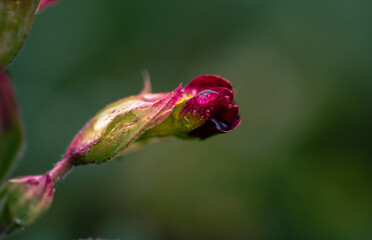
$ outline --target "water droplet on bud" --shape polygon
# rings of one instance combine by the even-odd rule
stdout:
[[[208,103],[214,100],[218,97],[219,93],[211,90],[206,90],[199,92],[195,97],[195,102],[200,105],[203,105]]]
[[[211,110],[210,112],[210,110],[206,110],[206,116],[209,117],[210,115]]]
[[[229,103],[231,102],[231,97],[227,95],[225,96],[224,96],[228,104]]]

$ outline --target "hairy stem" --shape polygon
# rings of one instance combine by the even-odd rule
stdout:
[[[56,164],[53,169],[49,171],[49,174],[53,182],[54,183],[58,182],[60,179],[61,178],[75,166],[73,164],[70,157],[64,157],[61,161]]]

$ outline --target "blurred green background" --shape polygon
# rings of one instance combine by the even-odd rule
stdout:
[[[52,209],[37,223],[8,239],[50,239],[61,240],[94,237],[127,240],[201,240],[352,239],[364,240],[372,239],[372,126],[371,122],[372,110],[372,2],[367,0],[280,1],[266,0],[189,0],[185,1],[165,0],[63,0],[59,4],[38,15],[28,41],[10,67],[12,71],[27,132],[27,146],[23,158],[13,176],[43,173],[59,160],[75,134],[96,112],[110,102],[139,92],[142,86],[141,70],[146,69],[150,72],[154,91],[169,91],[201,74],[218,74],[230,80],[238,93],[236,99],[241,109],[242,124],[234,132],[202,141],[185,141],[174,139],[150,145],[119,160],[96,166],[75,169],[66,179],[58,184]]]

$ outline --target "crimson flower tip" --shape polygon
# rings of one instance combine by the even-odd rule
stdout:
[[[50,6],[55,4],[60,0],[41,0],[39,3],[38,7],[36,11],[36,13],[38,13],[44,10]]]
[[[235,92],[232,88],[231,82],[221,77],[213,75],[202,75],[192,80],[185,88],[186,92],[192,92],[194,96],[187,101],[180,113],[180,117],[184,117],[188,120],[199,122],[200,126],[194,129],[188,133],[188,136],[193,137],[197,137],[204,139],[217,134],[230,132],[236,128],[241,122],[239,114],[239,107],[234,104],[234,98]]]
[[[195,95],[196,93],[201,91],[204,90],[217,87],[223,87],[232,90],[232,84],[227,80],[219,76],[215,75],[202,75],[193,79],[184,89],[186,93],[190,93]]]
[[[236,127],[240,125],[241,121],[239,114],[239,107],[235,105],[234,106],[227,110],[216,115],[209,119],[201,126],[190,132],[189,135],[191,137],[198,137],[202,139],[204,139],[217,134],[226,133],[233,131]]]

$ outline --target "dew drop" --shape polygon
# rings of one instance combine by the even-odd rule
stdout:
[[[231,97],[227,95],[225,96],[224,96],[228,104],[229,103],[231,102]]]
[[[200,105],[206,104],[214,100],[218,97],[219,93],[211,90],[206,90],[199,92],[195,97],[195,102]]]
[[[210,112],[210,110],[206,110],[206,114],[208,118],[210,115],[211,110]]]

